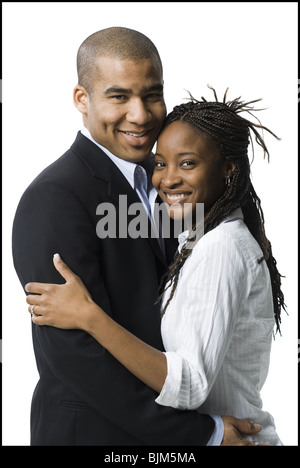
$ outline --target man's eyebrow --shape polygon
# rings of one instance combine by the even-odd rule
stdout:
[[[115,93],[118,94],[132,94],[132,90],[131,89],[121,88],[117,86],[112,86],[105,90],[104,94],[106,95]],[[153,86],[143,88],[142,91],[145,93],[147,93],[155,91],[163,91],[163,86],[160,82],[159,84],[151,85]]]
[[[125,94],[132,94],[132,91],[128,89],[116,87],[117,86],[113,86],[105,90],[104,94],[110,94],[114,93]]]
[[[157,83],[159,84],[156,84],[147,88],[144,88],[143,91],[146,92],[159,91],[163,91],[163,85],[161,83]]]

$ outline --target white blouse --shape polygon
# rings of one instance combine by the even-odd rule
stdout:
[[[166,353],[168,372],[162,391],[156,400],[157,404],[182,409],[198,409],[203,414],[229,415],[250,420],[263,426],[262,432],[249,439],[274,445],[282,445],[276,431],[272,416],[262,409],[260,391],[268,374],[274,319],[272,295],[269,272],[265,261],[257,263],[262,256],[262,251],[244,223],[242,209],[238,209],[218,226],[200,239],[182,268],[175,293],[162,319],[162,335]],[[179,250],[183,246],[187,236],[184,232],[179,238]],[[165,292],[164,305],[170,293],[170,288]]]

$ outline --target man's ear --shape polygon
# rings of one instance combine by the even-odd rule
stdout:
[[[73,100],[76,107],[82,114],[87,114],[88,110],[89,95],[84,87],[80,85],[76,85],[73,92]]]

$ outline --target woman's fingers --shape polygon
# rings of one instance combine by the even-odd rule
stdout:
[[[51,325],[51,319],[48,318],[48,316],[45,316],[38,313],[38,309],[36,312],[36,307],[34,313],[31,314],[31,319],[34,324],[39,325]],[[37,308],[39,307],[38,305]]]
[[[57,270],[66,281],[64,284],[35,283],[37,282],[28,283],[25,288],[28,293],[25,301],[29,304],[28,311],[31,313],[33,322],[38,325],[48,325],[66,329],[75,328],[80,328],[79,325],[82,315],[81,311],[87,304],[91,304],[92,300],[86,288],[78,276],[63,262],[57,253],[53,258],[54,265]]]
[[[46,323],[44,317],[42,316],[36,315],[32,315],[32,322],[35,323],[35,324],[40,326],[45,325],[50,325]]]
[[[42,312],[43,308],[44,300],[44,296],[41,294],[36,294],[32,295],[28,295],[26,298],[26,302],[29,304],[28,308],[28,312],[33,316],[40,316]]]
[[[34,294],[42,294],[48,291],[49,289],[49,287],[53,286],[50,284],[44,283],[30,282],[32,283],[27,283],[25,286],[25,291]]]
[[[37,325],[50,325],[52,324],[51,320],[51,316],[44,307],[38,304],[28,305],[28,311],[31,315],[32,322],[36,324]]]
[[[59,254],[55,254],[53,257],[53,262],[56,269],[60,274],[66,281],[66,282],[70,282],[75,279],[77,278],[77,276],[68,266],[61,258]]]
[[[32,315],[37,316],[35,315],[40,315],[39,312],[40,306],[38,305],[29,305],[28,308],[28,312]]]
[[[71,282],[73,280],[78,279],[78,277],[68,266],[61,258],[59,254],[55,254],[53,258],[53,262],[56,269],[67,282]],[[44,283],[33,282],[25,284],[25,291],[30,293],[37,294],[42,294],[46,292],[50,292],[54,285],[55,284]]]
[[[41,301],[41,296],[39,295],[28,295],[26,298],[26,302],[31,305],[36,305],[40,303]]]

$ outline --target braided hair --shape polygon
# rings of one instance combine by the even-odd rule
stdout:
[[[262,99],[242,103],[239,98],[226,102],[228,87],[224,95],[223,102],[219,102],[215,90],[209,86],[214,92],[215,102],[208,102],[202,97],[200,102],[191,95],[188,103],[176,106],[166,118],[163,128],[175,121],[182,121],[187,122],[210,137],[220,147],[221,157],[234,161],[235,168],[230,179],[230,183],[221,196],[207,212],[204,219],[204,235],[216,227],[238,207],[242,209],[245,223],[249,230],[260,246],[263,254],[258,262],[266,261],[270,273],[273,298],[274,314],[276,325],[276,331],[280,333],[281,313],[281,308],[285,309],[284,298],[281,288],[281,276],[278,271],[272,252],[271,244],[266,236],[264,226],[264,217],[260,200],[255,191],[250,179],[250,165],[248,157],[248,146],[251,140],[253,155],[254,153],[252,136],[250,130],[254,135],[256,141],[262,148],[269,161],[269,153],[263,139],[258,130],[265,130],[278,139],[276,135],[260,123],[254,123],[239,115],[242,111],[252,115],[252,110],[262,110],[253,108],[252,104]],[[174,260],[162,280],[161,287],[164,289],[159,297],[160,301],[167,288],[172,287],[171,292],[162,312],[163,315],[174,295],[177,285],[180,271],[192,251],[187,242],[175,256]]]

